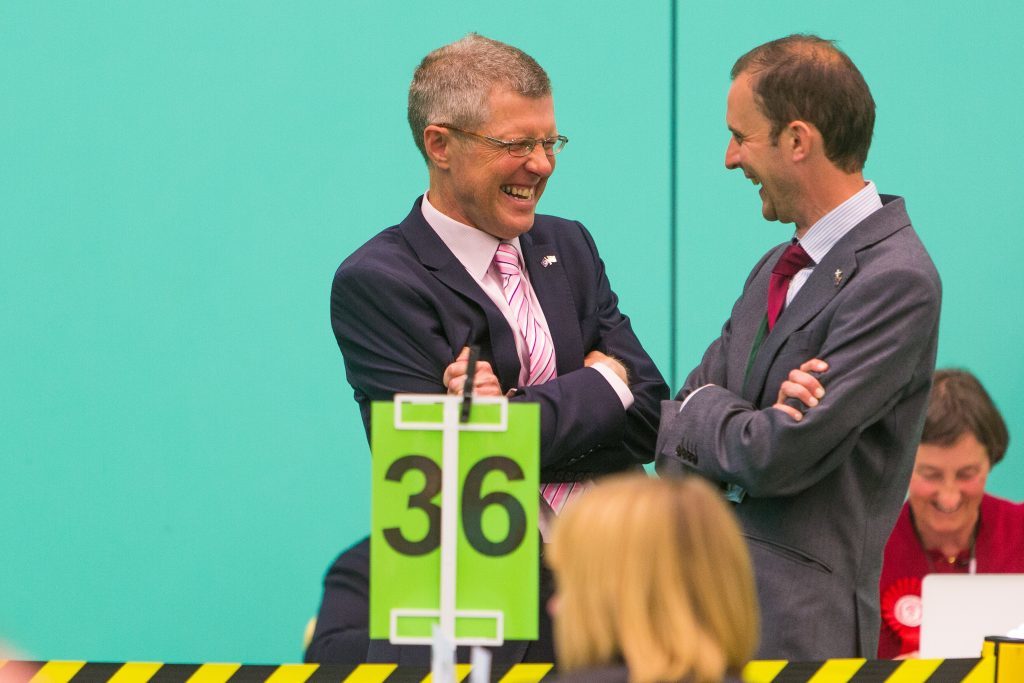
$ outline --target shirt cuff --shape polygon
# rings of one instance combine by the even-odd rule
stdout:
[[[634,397],[626,383],[622,381],[615,371],[598,361],[588,367],[598,370],[617,394],[622,404],[624,410],[628,410],[634,403]]]
[[[702,386],[689,393],[684,400],[680,406],[678,412],[682,412],[686,405],[697,393],[706,388],[712,386],[716,386],[710,383]]]

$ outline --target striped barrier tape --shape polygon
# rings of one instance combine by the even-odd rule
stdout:
[[[299,664],[267,665],[245,665],[233,663],[175,664],[148,662],[102,663],[78,661],[0,661],[0,683],[432,683],[428,668],[387,664],[335,665]],[[743,671],[743,681],[750,683],[1024,683],[1024,642],[986,642],[982,658],[968,659],[915,659],[899,661],[890,660],[834,659],[816,662],[800,662],[781,660],[759,660],[750,662]],[[510,666],[494,666],[491,679],[495,683],[542,683],[554,680],[556,676],[552,664],[519,664]],[[470,671],[470,665],[456,665],[456,681],[465,681]]]

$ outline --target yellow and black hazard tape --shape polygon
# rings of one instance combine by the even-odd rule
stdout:
[[[140,662],[102,663],[75,661],[0,661],[0,683],[431,683],[430,671],[422,667],[397,666],[392,664],[331,665],[304,664],[250,665],[219,663],[193,664],[172,664]],[[815,662],[797,662],[781,660],[751,661],[743,671],[743,680],[748,683],[1017,683],[1024,681],[1024,643],[987,644],[983,657],[974,659],[922,659],[897,661],[887,660],[837,659]],[[551,664],[519,664],[492,668],[492,683],[541,683],[554,680],[556,674]],[[456,681],[465,681],[470,671],[470,665],[456,665]]]

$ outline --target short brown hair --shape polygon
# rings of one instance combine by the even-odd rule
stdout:
[[[965,434],[971,433],[985,448],[990,462],[993,466],[1003,459],[1009,442],[1009,436],[1005,421],[989,395],[977,378],[968,371],[960,369],[940,369],[935,372],[921,443],[950,447]]]
[[[643,474],[626,474],[604,479],[565,510],[556,522],[553,540],[546,552],[557,581],[558,594],[554,628],[559,667],[570,671],[626,662],[632,683],[649,683],[682,680],[698,683],[721,680],[726,673],[738,675],[755,650],[759,633],[757,603],[750,558],[735,517],[719,493],[699,477],[652,479]]]
[[[443,123],[470,129],[484,122],[489,116],[488,99],[495,86],[501,86],[525,97],[538,98],[551,94],[551,85],[547,74],[533,58],[518,48],[474,33],[470,33],[461,39],[432,51],[424,58],[415,71],[408,95],[408,120],[416,144],[424,158],[429,160],[424,147],[423,134],[427,125]]]
[[[872,138],[875,115],[875,103],[862,75],[849,57],[835,46],[834,42],[813,35],[795,34],[760,45],[739,58],[731,70],[732,80],[742,74],[750,74],[753,91],[760,110],[772,123],[772,141],[777,142],[779,134],[792,121],[801,120],[811,123],[819,130],[823,138],[827,159],[846,172],[861,171],[866,161]]]

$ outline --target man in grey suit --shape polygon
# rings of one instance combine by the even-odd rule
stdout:
[[[909,221],[902,198],[880,194],[862,174],[874,126],[874,103],[863,77],[849,58],[829,41],[798,34],[767,43],[742,56],[733,67],[726,122],[732,135],[726,153],[726,168],[739,170],[759,188],[764,219],[796,224],[794,239],[770,250],[753,268],[726,324],[674,401],[663,401],[657,460],[661,474],[696,471],[722,484],[742,523],[754,561],[763,621],[760,657],[798,660],[875,655],[879,624],[878,585],[883,549],[905,494],[922,425],[935,359],[941,292],[937,271]]]

